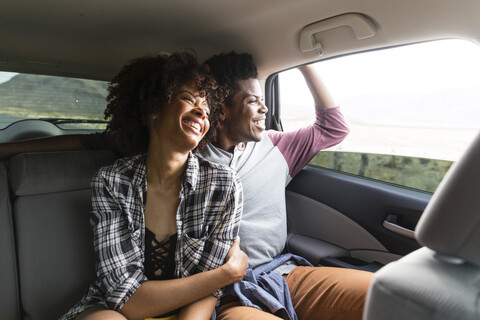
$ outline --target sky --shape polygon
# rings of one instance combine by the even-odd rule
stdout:
[[[315,65],[317,69],[350,123],[352,131],[345,141],[336,150],[393,154],[451,160],[456,160],[462,153],[480,129],[480,45],[460,40],[449,40],[414,45],[350,56],[320,62]],[[285,130],[289,131],[311,124],[314,117],[313,100],[300,72],[296,68],[280,74],[280,84],[281,118]]]
[[[356,94],[371,90],[371,82],[376,84],[375,90],[387,93],[395,93],[399,88],[413,92],[423,91],[427,89],[432,91],[452,86],[451,78],[455,78],[458,87],[480,87],[479,77],[480,73],[480,46],[463,40],[449,40],[447,41],[438,41],[366,53],[321,62],[316,65],[334,95],[340,95],[344,92]],[[297,70],[286,71],[292,77],[288,84],[290,87],[303,82],[301,75]],[[372,66],[376,66],[375,74],[371,72]],[[388,82],[376,81],[380,79],[389,79]],[[390,77],[393,73],[396,77]],[[345,77],[346,73],[350,77]]]
[[[356,55],[320,62],[315,65],[332,94],[345,113],[366,122],[382,122],[395,120],[392,114],[400,121],[418,121],[423,123],[433,121],[438,125],[451,126],[465,125],[478,127],[480,120],[480,46],[463,40],[451,40],[447,41],[439,41]],[[280,92],[282,105],[292,106],[289,111],[283,108],[282,115],[298,116],[299,112],[314,113],[311,107],[313,100],[299,70],[293,69],[282,74]],[[472,112],[472,117],[465,117],[463,112]],[[474,115],[479,115],[475,120]]]
[[[8,72],[0,72],[0,84],[9,80],[18,73]]]

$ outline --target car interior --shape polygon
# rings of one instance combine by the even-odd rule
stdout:
[[[99,82],[102,87],[130,60],[147,54],[191,50],[201,62],[219,52],[249,52],[256,61],[268,111],[266,123],[267,129],[282,130],[287,127],[288,105],[280,96],[289,88],[282,81],[282,75],[304,64],[329,62],[358,54],[373,52],[448,39],[458,39],[480,47],[480,2],[476,0],[427,0],[421,1],[349,0],[177,1],[120,0],[48,1],[4,0],[0,5],[0,73],[54,76],[62,83],[81,80]],[[450,159],[453,165],[437,187],[423,189],[341,171],[341,153],[331,153],[334,168],[310,163],[287,186],[288,239],[284,250],[303,256],[314,265],[360,269],[376,273],[365,306],[364,319],[480,319],[480,197],[478,185],[480,178],[480,141],[478,119],[463,115],[476,125],[469,130],[471,138],[458,158]],[[57,319],[79,300],[95,276],[93,241],[89,223],[91,206],[90,179],[100,167],[112,163],[118,156],[109,149],[47,152],[26,152],[0,161],[0,308],[1,319]],[[21,104],[13,108],[7,98],[14,90],[0,78],[0,144],[55,136],[101,132],[105,127],[102,110],[99,118],[82,119],[34,112],[36,108],[53,108],[48,103],[59,93],[49,92],[38,106]],[[405,159],[394,154],[380,167],[385,170],[406,165],[417,160]],[[456,141],[449,144],[437,137],[440,147],[446,149],[464,144]],[[371,167],[373,160],[363,156],[353,161]],[[418,159],[439,171],[440,162],[434,160]],[[477,115],[480,108],[476,94],[471,100]],[[407,121],[414,121],[416,114],[414,109]],[[27,89],[34,85],[24,82],[21,86]],[[12,110],[18,113],[10,122]],[[448,134],[455,129],[440,129]],[[450,110],[457,107],[453,99]],[[344,78],[344,70],[336,70]],[[366,116],[375,116],[366,109]],[[468,64],[467,69],[478,70]]]

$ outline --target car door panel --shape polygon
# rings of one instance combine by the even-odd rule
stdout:
[[[382,182],[312,166],[307,166],[288,185],[286,193],[289,228],[288,250],[305,256],[315,262],[320,261],[326,256],[341,258],[344,253],[343,260],[387,263],[396,259],[420,247],[416,240],[409,236],[431,197],[429,193],[414,190]],[[384,225],[393,227],[388,230]],[[395,226],[402,232],[398,233]]]

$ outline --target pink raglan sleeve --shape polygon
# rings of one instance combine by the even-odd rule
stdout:
[[[345,119],[339,107],[325,109],[321,108],[316,108],[316,121],[310,126],[291,132],[281,132],[270,130],[267,133],[272,142],[280,151],[288,164],[290,176],[293,178],[319,151],[335,145],[343,141],[349,132],[349,129]]]

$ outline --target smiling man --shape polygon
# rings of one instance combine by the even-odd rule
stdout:
[[[268,110],[263,101],[263,95],[257,76],[257,70],[251,55],[231,53],[216,55],[206,61],[217,81],[228,90],[229,94],[223,105],[223,123],[216,136],[199,155],[209,160],[234,168],[240,176],[244,191],[244,211],[240,228],[241,248],[248,255],[250,268],[261,268],[269,271],[273,279],[252,280],[264,282],[273,281],[272,287],[278,280],[278,275],[285,277],[292,301],[278,301],[278,297],[256,299],[262,288],[254,293],[236,288],[231,296],[224,298],[218,312],[218,319],[279,319],[272,314],[250,306],[254,305],[284,318],[287,313],[291,319],[296,317],[295,311],[300,319],[361,319],[366,294],[372,275],[368,272],[337,268],[296,266],[305,262],[300,259],[296,260],[281,254],[287,241],[287,223],[285,197],[285,187],[298,172],[321,150],[337,144],[345,138],[349,131],[343,116],[318,74],[309,66],[299,67],[314,98],[316,118],[312,125],[296,131],[286,133],[265,129],[265,118]],[[243,288],[253,288],[251,283]],[[248,299],[254,296],[255,302]]]
[[[234,148],[244,142],[253,141],[257,142],[262,140],[262,135],[265,129],[265,115],[268,110],[263,101],[263,95],[258,80],[254,79],[239,80],[236,84],[237,92],[225,103],[224,114],[224,120],[220,129],[217,140],[214,143],[222,149],[230,152],[234,152]]]

